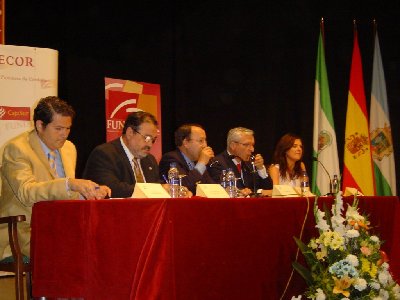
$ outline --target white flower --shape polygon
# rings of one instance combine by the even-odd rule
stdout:
[[[344,235],[346,230],[345,231],[345,227],[344,223],[346,220],[340,215],[335,215],[337,216],[332,216],[331,221],[332,226],[333,230],[337,232],[342,235]]]
[[[379,283],[375,281],[371,281],[369,284],[371,287],[372,288],[376,290],[379,290],[380,289],[380,285]]]
[[[334,229],[339,235],[344,236],[345,236],[346,230],[345,226],[343,225],[341,225],[339,226]]]
[[[343,224],[345,220],[345,218],[344,218],[340,215],[336,215],[331,217],[332,225],[334,229],[337,227],[344,226]]]
[[[314,226],[322,231],[328,231],[330,228],[326,221],[327,220],[321,219],[323,220],[318,221],[316,226]]]
[[[359,261],[357,257],[357,256],[350,254],[348,255],[347,255],[346,259],[352,266],[357,267],[359,265]]]
[[[391,278],[390,274],[388,272],[384,271],[380,272],[379,271],[378,278],[380,283],[385,286],[385,284],[386,286]]]
[[[367,288],[367,283],[365,279],[361,278],[357,278],[355,282],[354,286],[358,291],[362,291]]]
[[[382,299],[386,300],[389,299],[389,295],[388,291],[381,289],[379,295]]]
[[[314,299],[319,300],[325,300],[326,298],[326,297],[323,291],[319,288],[317,290],[317,294],[315,296],[317,297]]]
[[[392,277],[389,271],[389,266],[386,262],[378,266],[374,260],[379,258],[381,242],[377,235],[369,235],[367,225],[369,225],[368,218],[360,214],[358,210],[358,201],[356,198],[352,205],[346,206],[346,210],[343,209],[344,203],[339,192],[331,209],[332,216],[329,220],[324,212],[319,210],[315,201],[314,212],[316,226],[319,230],[319,236],[310,240],[307,246],[314,256],[314,262],[311,268],[316,267],[313,276],[321,277],[321,282],[325,282],[326,271],[334,275],[335,285],[337,284],[337,280],[342,280],[349,284],[346,289],[351,293],[359,295],[360,299],[385,300],[391,299],[400,300],[400,287]],[[314,300],[338,299],[345,300],[349,300],[352,298],[346,294],[339,295],[333,291],[333,286],[326,286],[318,281],[318,285],[310,286],[307,293],[308,297]],[[297,296],[293,296],[291,300],[302,300],[302,295]],[[372,262],[369,257],[372,256]],[[362,278],[366,275],[366,279]]]
[[[335,200],[335,204],[332,205],[332,210],[331,210],[333,215],[340,215],[343,210],[343,203],[342,194],[341,192],[337,194]]]
[[[394,295],[395,299],[400,299],[400,287],[397,283],[392,289],[392,291]]]
[[[386,271],[388,271],[389,267],[389,264],[386,262],[384,262],[381,266],[382,269]]]
[[[320,211],[322,210],[317,209],[315,212],[316,226],[316,228],[320,229],[322,231],[327,231],[331,229],[327,223],[328,222],[324,219],[325,215],[325,212]]]
[[[318,219],[319,220],[324,218],[325,216],[325,212],[324,212],[319,209],[318,208],[315,212],[315,216],[317,220]]]
[[[347,237],[352,238],[359,237],[359,231],[354,229],[351,229],[347,231],[346,234]]]
[[[356,221],[363,221],[364,219],[364,217],[359,214],[357,208],[355,207],[349,206],[346,212],[346,218],[348,219],[352,219]]]
[[[374,235],[370,237],[370,240],[376,243],[378,243],[380,241],[378,237]]]

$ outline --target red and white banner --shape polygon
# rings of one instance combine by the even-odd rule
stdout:
[[[13,137],[24,131],[32,128],[31,116],[36,102],[41,98],[46,96],[57,95],[58,77],[58,51],[51,49],[38,48],[8,45],[0,45],[0,146],[0,166],[4,144]]]
[[[138,82],[127,80],[108,78],[106,76],[105,81],[106,130],[106,134],[107,142],[117,138],[121,135],[125,120],[129,113],[137,111],[145,111],[154,115],[158,122],[159,135],[156,142],[153,146],[151,152],[159,162],[162,152],[162,143],[161,134],[162,130],[161,125],[161,108],[160,85],[157,84]]]
[[[13,120],[30,121],[30,108],[28,107],[17,107],[1,106],[0,104],[0,120]]]
[[[5,45],[0,45],[0,149],[0,167],[5,143],[17,135],[32,128],[33,124],[31,120],[33,115],[33,110],[38,100],[43,97],[57,95],[58,77],[58,51],[50,49]],[[11,255],[11,253],[4,253],[4,257]],[[0,181],[0,195],[1,193],[1,179]],[[3,272],[0,276],[5,274]]]

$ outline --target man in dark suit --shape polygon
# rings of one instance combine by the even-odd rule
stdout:
[[[175,144],[177,148],[176,150],[166,153],[162,157],[160,163],[160,177],[167,176],[170,165],[171,162],[175,162],[177,166],[180,175],[185,175],[182,179],[182,185],[188,188],[192,193],[196,193],[196,183],[214,183],[207,171],[207,166],[212,158],[214,157],[214,153],[211,147],[207,146],[206,134],[204,129],[199,124],[184,124],[175,131]]]
[[[139,111],[128,115],[123,128],[122,136],[110,142],[99,145],[93,150],[88,159],[84,172],[83,177],[89,179],[94,180],[100,184],[105,184],[110,187],[114,198],[124,198],[132,196],[136,182],[160,183],[159,178],[159,174],[157,162],[154,156],[150,154],[151,147],[155,143],[157,136],[157,122],[154,116],[147,112]]]
[[[237,127],[230,130],[227,137],[227,149],[215,157],[215,161],[219,162],[207,168],[213,180],[218,182],[223,169],[224,170],[231,168],[234,172],[237,179],[237,186],[241,191],[242,194],[246,196],[252,193],[260,193],[265,196],[271,195],[272,183],[268,175],[265,167],[263,157],[259,154],[253,155],[255,142],[253,130],[241,127]]]

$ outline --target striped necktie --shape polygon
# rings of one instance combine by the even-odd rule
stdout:
[[[144,177],[141,171],[139,163],[138,158],[133,158],[132,161],[133,161],[134,171],[136,178],[136,182],[139,183],[143,183],[145,182]]]
[[[48,159],[50,167],[54,172],[57,178],[58,177],[59,177],[57,172],[56,163],[56,152],[53,150],[48,153]]]

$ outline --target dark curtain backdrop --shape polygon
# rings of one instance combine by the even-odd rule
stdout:
[[[78,175],[80,175],[90,151],[97,145],[105,141],[104,76],[162,84],[162,102],[163,152],[173,149],[173,131],[183,122],[198,122],[206,128],[209,143],[216,153],[224,150],[227,132],[231,127],[246,126],[256,131],[256,149],[269,163],[275,145],[280,136],[287,132],[297,133],[304,138],[306,166],[311,170],[313,119],[313,104],[316,57],[320,17],[325,18],[326,58],[341,167],[343,162],[344,133],[353,38],[353,19],[357,20],[361,53],[363,59],[365,90],[369,109],[372,69],[373,45],[373,19],[377,19],[386,80],[396,154],[400,148],[399,142],[400,52],[399,1],[379,1],[375,0],[355,1],[265,1],[257,0],[235,1],[230,0],[208,1],[149,0],[145,1],[81,1],[77,2],[46,0],[39,1],[7,0],[6,5],[6,44],[53,48],[59,50],[59,96],[71,103],[78,112],[70,138],[77,146],[79,153]],[[397,171],[400,169],[400,162],[397,155]]]

